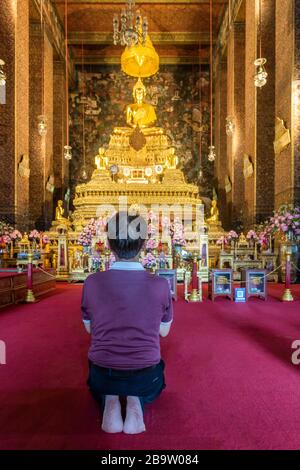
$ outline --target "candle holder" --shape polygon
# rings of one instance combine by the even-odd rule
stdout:
[[[198,274],[198,255],[194,255],[193,262],[193,266],[191,276],[188,271],[185,272],[184,279],[185,290],[184,293],[185,300],[188,302],[202,302],[202,285],[201,276]],[[189,292],[189,285],[191,279],[191,292]]]

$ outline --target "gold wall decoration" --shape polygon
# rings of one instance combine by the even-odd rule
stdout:
[[[231,192],[232,188],[232,185],[231,180],[229,176],[226,176],[225,181],[225,190],[227,194]]]
[[[248,178],[253,175],[254,171],[254,166],[249,155],[245,154],[244,153],[243,170],[244,178]]]
[[[275,121],[275,132],[274,149],[275,155],[278,156],[291,142],[290,131],[285,126],[284,121],[277,117]]]
[[[46,183],[46,190],[50,192],[51,193],[53,193],[55,188],[54,183],[54,176],[52,175],[51,174],[48,178],[47,182]]]
[[[22,155],[21,159],[18,165],[18,172],[19,176],[23,177],[28,179],[30,175],[29,161],[29,157],[27,154],[23,154],[25,155]]]

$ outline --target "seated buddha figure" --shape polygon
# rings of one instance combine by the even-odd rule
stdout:
[[[53,224],[54,225],[65,224],[69,226],[71,224],[69,219],[65,218],[64,215],[63,201],[62,200],[58,200],[56,209],[55,210],[55,220]]]
[[[211,225],[221,225],[221,223],[219,219],[219,211],[217,205],[217,200],[215,199],[212,200],[212,205],[210,211],[210,216],[207,220],[207,223]]]
[[[102,170],[106,169],[108,162],[108,160],[106,156],[105,155],[105,148],[101,147],[100,146],[98,156],[97,154],[95,158],[95,162],[97,169],[98,170]]]
[[[143,101],[145,97],[146,93],[146,89],[140,77],[133,88],[133,95],[135,102],[127,106],[126,111],[126,118],[127,124],[131,127],[136,128],[137,126],[141,129],[145,128],[150,127],[155,123],[157,119],[155,110],[153,106]]]

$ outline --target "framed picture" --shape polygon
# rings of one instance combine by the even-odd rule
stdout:
[[[267,287],[266,276],[267,272],[263,269],[246,269],[242,271],[242,286],[246,288],[246,298],[253,297],[258,297],[266,300],[267,296]]]
[[[230,269],[213,269],[212,271],[211,278],[209,286],[209,291],[211,299],[214,301],[216,297],[221,296],[229,297],[233,301],[233,271]]]
[[[177,300],[177,275],[176,270],[168,269],[159,269],[157,270],[156,271],[156,275],[166,278],[169,284],[172,297],[175,300]]]

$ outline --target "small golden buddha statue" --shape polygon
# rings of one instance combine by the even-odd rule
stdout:
[[[58,200],[57,206],[55,212],[55,219],[56,221],[65,220],[65,218],[63,216],[64,213],[63,202],[62,200]]]
[[[212,200],[212,205],[210,211],[211,216],[207,219],[207,221],[209,224],[216,225],[221,225],[221,223],[219,219],[219,211],[217,205],[217,200],[215,199]]]
[[[64,215],[63,201],[62,200],[58,200],[57,206],[55,210],[55,224],[53,222],[53,225],[60,225],[58,224],[63,223],[69,226],[71,223],[69,219],[64,217],[63,215]]]
[[[176,169],[178,164],[178,158],[175,154],[175,150],[172,146],[168,151],[167,161],[167,165],[169,169]]]
[[[21,244],[24,245],[29,245],[30,242],[28,236],[27,232],[24,232],[23,236],[19,243],[21,246]]]
[[[135,103],[128,105],[126,109],[126,120],[128,125],[134,128],[138,126],[138,127],[142,129],[147,127],[151,127],[156,121],[157,119],[155,110],[153,106],[143,101],[145,97],[146,93],[146,89],[140,77],[133,88],[133,96],[135,100]]]
[[[238,245],[241,246],[248,246],[248,242],[243,232],[242,232],[239,237],[238,241]]]
[[[103,170],[107,168],[108,159],[107,158],[105,155],[105,148],[101,147],[100,146],[98,153],[99,151],[98,156],[97,154],[95,158],[95,162],[97,169],[98,170]]]

